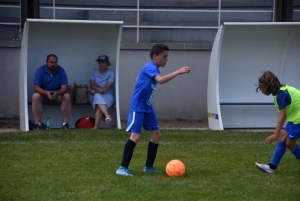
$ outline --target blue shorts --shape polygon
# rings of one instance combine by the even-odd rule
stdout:
[[[287,122],[287,123],[284,129],[285,130],[288,132],[288,138],[291,140],[297,140],[300,136],[300,124],[294,124],[290,122]]]
[[[127,125],[126,131],[131,132],[138,133],[136,134],[141,134],[142,128],[142,127],[146,130],[159,130],[158,121],[156,115],[154,111],[149,113],[143,112],[141,112],[129,111]]]

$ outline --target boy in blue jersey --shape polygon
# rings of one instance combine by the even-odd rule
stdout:
[[[292,154],[300,161],[300,149],[296,142],[300,136],[300,91],[293,87],[287,85],[281,84],[277,77],[270,71],[266,71],[259,79],[259,85],[256,90],[260,89],[263,94],[268,95],[272,94],[274,97],[274,103],[277,109],[280,113],[276,128],[274,133],[265,139],[265,143],[271,144],[278,136],[286,120],[287,123],[284,129],[280,134],[278,143],[270,163],[268,164],[262,164],[255,162],[255,165],[261,170],[265,172],[270,174],[275,173],[276,169],[279,164],[281,159],[285,153],[287,146]]]
[[[58,59],[55,54],[48,55],[46,60],[46,64],[41,66],[36,70],[33,83],[34,85],[34,92],[32,96],[32,112],[34,117],[35,123],[34,130],[42,129],[41,123],[42,111],[42,104],[61,104],[61,109],[63,120],[61,128],[64,129],[69,129],[68,121],[70,116],[71,110],[71,99],[69,93],[67,93],[68,87],[68,79],[65,70],[61,66],[57,65]]]
[[[131,132],[131,136],[126,143],[124,149],[122,161],[121,165],[116,172],[117,175],[128,176],[133,176],[128,169],[129,164],[131,160],[135,146],[140,141],[142,127],[150,132],[150,140],[148,145],[148,149],[146,163],[143,169],[144,172],[159,172],[153,165],[155,160],[161,135],[159,128],[158,122],[152,103],[152,99],[156,90],[156,83],[163,84],[169,81],[179,75],[190,72],[190,67],[185,66],[174,72],[163,76],[160,75],[159,67],[164,67],[168,60],[168,55],[169,47],[162,44],[157,44],[152,47],[150,54],[152,62],[147,63],[141,70],[136,80],[135,88],[131,99],[128,117],[127,127],[126,131]]]

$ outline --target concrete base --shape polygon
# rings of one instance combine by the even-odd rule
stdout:
[[[21,132],[21,130],[20,129],[12,128],[0,128],[0,133],[14,132]]]

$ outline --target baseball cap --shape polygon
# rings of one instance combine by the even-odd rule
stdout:
[[[109,63],[109,59],[107,55],[101,54],[96,61],[103,61]]]

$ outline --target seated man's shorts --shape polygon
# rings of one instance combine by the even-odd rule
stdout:
[[[50,100],[46,95],[42,95],[43,99],[42,105],[43,104],[44,105],[61,105],[60,99],[60,95],[56,96],[57,97],[53,100]]]

